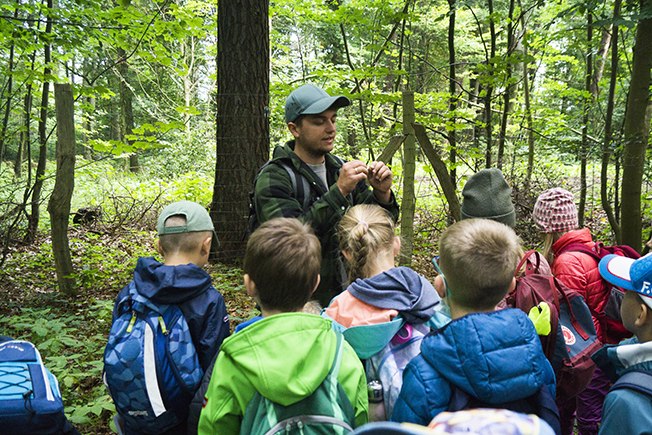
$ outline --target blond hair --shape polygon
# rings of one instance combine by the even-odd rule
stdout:
[[[309,300],[316,286],[321,264],[321,249],[319,241],[309,225],[305,224],[294,218],[275,218],[264,223],[251,234],[246,247],[243,268],[255,284],[256,290],[261,306],[266,309],[273,309],[285,312],[297,311]]]
[[[449,297],[460,306],[468,309],[485,310],[491,309],[504,297],[510,286],[519,260],[520,245],[519,240],[513,229],[501,223],[485,219],[466,219],[456,223],[445,230],[440,241],[440,258],[439,263],[448,285]]]
[[[348,277],[350,282],[356,279],[369,277],[374,267],[376,254],[388,252],[393,249],[394,231],[394,222],[390,214],[380,206],[363,204],[351,207],[340,221],[338,232],[341,250],[347,252]]]
[[[565,233],[563,232],[554,232],[550,233],[545,233],[543,240],[542,254],[551,266],[553,264],[555,255],[553,248],[554,243]]]
[[[206,238],[212,236],[212,231],[201,231],[197,232],[191,232],[159,235],[159,247],[163,256],[179,254],[190,254],[197,251]],[[164,226],[169,227],[185,226],[187,222],[185,215],[173,215],[166,219]]]

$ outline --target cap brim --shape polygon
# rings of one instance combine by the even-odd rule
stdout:
[[[599,270],[602,277],[612,284],[626,290],[637,291],[634,287],[630,277],[630,269],[635,260],[631,258],[612,254],[602,258],[599,264]]]
[[[334,96],[321,99],[309,106],[301,112],[301,115],[319,114],[331,108],[337,109],[343,107],[349,106],[351,104],[350,100],[346,97],[342,96]]]

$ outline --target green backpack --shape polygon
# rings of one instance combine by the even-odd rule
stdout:
[[[337,434],[348,434],[353,430],[354,420],[354,409],[337,379],[342,357],[342,345],[343,339],[341,333],[337,332],[337,345],[333,364],[326,378],[311,395],[289,406],[282,406],[264,397],[257,392],[246,408],[240,431],[240,435],[306,434],[322,434],[326,435]]]

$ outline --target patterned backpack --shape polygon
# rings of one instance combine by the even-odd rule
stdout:
[[[187,323],[179,307],[175,305],[159,305],[139,294],[133,282],[129,286],[129,293],[117,303],[116,316],[113,322],[104,354],[104,379],[113,399],[118,413],[122,418],[128,431],[135,431],[145,434],[157,434],[185,422],[190,401],[201,381],[203,374]]]

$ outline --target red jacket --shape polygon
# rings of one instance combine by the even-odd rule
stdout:
[[[555,257],[552,266],[552,272],[563,284],[581,294],[584,298],[592,312],[601,312],[607,300],[606,290],[599,272],[598,263],[594,258],[584,253],[571,251],[558,254],[566,246],[572,243],[582,243],[591,248],[595,245],[590,232],[587,228],[568,232],[555,242],[552,247]],[[628,335],[624,327],[620,331],[612,330],[607,331],[594,315],[593,319],[598,337],[605,344],[612,344],[617,343]]]

